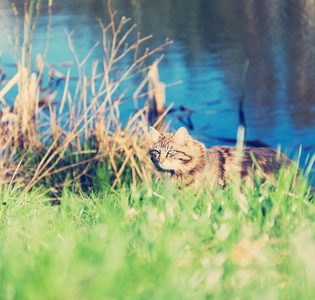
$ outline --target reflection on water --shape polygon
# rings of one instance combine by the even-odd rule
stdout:
[[[154,38],[147,44],[152,46],[164,43],[166,36],[173,40],[175,44],[166,48],[166,56],[160,66],[160,79],[168,84],[181,79],[184,83],[167,88],[167,103],[175,102],[175,107],[182,105],[195,110],[191,117],[195,130],[190,132],[202,138],[209,146],[218,142],[205,136],[215,136],[227,138],[235,138],[238,123],[237,104],[242,85],[242,70],[247,57],[250,61],[246,84],[245,112],[249,139],[259,139],[276,148],[279,143],[289,152],[301,144],[306,149],[305,154],[315,152],[315,80],[314,76],[315,2],[308,0],[266,0],[262,1],[246,0],[120,0],[112,0],[112,7],[118,11],[118,16],[130,16],[142,35],[154,34]],[[74,59],[69,49],[64,29],[70,31],[74,30],[73,40],[79,56],[82,60],[96,42],[101,39],[101,33],[96,18],[106,18],[107,0],[88,0],[70,1],[54,0],[51,39],[47,61],[53,64]],[[15,71],[9,69],[8,63],[12,62],[11,52],[6,39],[5,27],[12,31],[14,20],[10,0],[2,0],[0,4],[0,66],[9,74]],[[33,52],[43,52],[46,37],[47,9],[44,4],[36,33]],[[18,11],[23,12],[22,1],[17,2]],[[180,122],[174,119],[173,124],[175,128],[181,126]],[[94,56],[100,55],[101,51],[95,51]]]

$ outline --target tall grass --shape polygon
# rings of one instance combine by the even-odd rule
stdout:
[[[123,18],[116,24],[115,13],[108,7],[110,21],[108,25],[99,20],[103,36],[103,62],[94,62],[91,77],[86,76],[84,66],[95,48],[80,62],[71,40],[71,33],[67,34],[79,71],[79,77],[74,91],[69,89],[70,70],[64,78],[65,84],[62,100],[58,109],[53,104],[55,89],[42,90],[41,79],[45,69],[45,54],[37,56],[37,72],[32,72],[29,48],[34,32],[39,5],[33,20],[34,1],[27,1],[25,8],[26,28],[17,73],[0,91],[2,103],[0,146],[0,204],[0,299],[234,299],[310,299],[315,293],[315,221],[314,203],[309,201],[310,191],[306,180],[300,177],[297,184],[292,185],[296,174],[288,174],[282,170],[274,186],[258,183],[255,189],[240,188],[241,182],[224,190],[214,190],[210,198],[209,191],[179,190],[164,182],[150,181],[151,165],[147,161],[149,105],[140,108],[138,100],[143,97],[152,103],[153,98],[162,100],[156,108],[156,126],[168,110],[163,111],[163,84],[158,81],[157,62],[146,67],[145,62],[170,42],[154,49],[141,51],[141,44],[151,37],[137,37],[133,43],[125,44],[131,37],[135,27],[128,25],[131,20]],[[137,109],[123,128],[120,117],[120,104],[127,100],[126,84],[130,78],[140,78],[131,98]],[[19,86],[13,108],[7,106],[4,97],[14,85]],[[125,69],[118,72],[117,64],[131,55],[133,59]],[[49,200],[56,199],[61,199],[59,206],[51,206]],[[56,70],[52,70],[53,76],[59,76]],[[143,184],[138,185],[138,177]]]
[[[195,196],[193,190],[182,193],[170,186],[163,184],[156,184],[140,187],[132,184],[131,189],[123,187],[114,193],[105,192],[88,196],[84,194],[79,195],[64,191],[60,206],[46,205],[38,191],[22,195],[13,191],[7,197],[7,207],[0,222],[0,299],[210,299],[310,299],[315,292],[314,252],[315,248],[315,207],[304,198],[305,189],[293,192],[296,196],[289,195],[286,180],[281,180],[276,189],[270,189],[267,194],[265,187],[258,186],[256,190],[243,192],[247,210],[243,209],[237,200],[238,195],[233,188],[223,191],[218,189],[211,199],[202,191]]]
[[[144,48],[143,44],[153,36],[142,37],[134,32],[136,25],[129,25],[131,20],[124,17],[117,21],[116,13],[111,10],[110,1],[108,5],[109,24],[105,24],[99,19],[100,29],[103,35],[102,43],[97,42],[84,59],[80,62],[71,38],[71,33],[67,33],[70,48],[73,53],[79,74],[75,90],[69,90],[70,69],[65,76],[53,69],[49,70],[51,79],[64,80],[65,86],[59,108],[52,104],[57,93],[51,86],[47,89],[42,89],[42,78],[45,71],[45,55],[38,54],[36,64],[37,72],[33,72],[33,65],[31,59],[31,46],[41,2],[36,3],[36,13],[34,18],[35,1],[25,1],[23,36],[24,40],[21,48],[17,43],[17,74],[0,90],[0,98],[3,104],[1,113],[0,164],[1,184],[10,181],[20,161],[23,160],[14,180],[15,184],[23,186],[27,192],[34,186],[44,185],[54,192],[61,191],[66,186],[71,186],[78,190],[86,190],[91,188],[91,183],[99,171],[107,168],[107,179],[106,183],[114,187],[126,181],[135,183],[137,179],[147,182],[151,175],[150,164],[147,164],[147,145],[149,104],[138,107],[138,99],[156,93],[155,86],[161,86],[160,82],[148,87],[148,82],[159,80],[152,78],[152,69],[156,70],[160,57],[151,65],[146,62],[172,42],[168,41],[154,49]],[[133,100],[136,106],[136,111],[123,128],[120,116],[120,104]],[[103,47],[103,56],[101,61],[94,61],[90,78],[85,73],[85,65],[96,47]],[[5,100],[6,93],[17,84],[18,90],[13,107],[9,107]],[[51,23],[51,1],[49,1],[49,19]],[[125,66],[123,70],[119,69],[121,65]],[[15,32],[20,32],[18,26]]]

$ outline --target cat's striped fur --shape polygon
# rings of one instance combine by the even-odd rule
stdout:
[[[235,147],[225,146],[214,146],[207,149],[204,144],[192,138],[183,126],[175,133],[160,133],[152,127],[150,127],[150,135],[154,143],[149,152],[153,163],[158,171],[168,174],[172,179],[174,183],[180,186],[186,185],[187,186],[194,185],[197,187],[206,185],[212,187],[216,185],[223,187],[237,176],[242,178],[246,185],[251,185],[253,176],[259,175],[262,180],[268,180],[275,177],[281,167],[287,168],[294,163],[286,156],[277,150],[269,148],[244,148],[239,153]]]

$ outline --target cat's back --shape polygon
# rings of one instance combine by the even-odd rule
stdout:
[[[276,149],[263,147],[255,148],[257,147],[245,147],[238,151],[236,147],[230,146],[214,146],[207,149],[208,168],[211,173],[221,178],[233,178],[236,172],[243,178],[250,177],[251,169],[255,174],[259,169],[263,172],[262,176],[265,178],[269,178],[273,174],[277,173],[281,167],[287,168],[293,164],[292,160]]]
[[[262,147],[243,147],[239,152],[236,147],[230,146],[213,146],[207,149],[207,156],[209,157],[214,156],[218,156],[227,159],[232,159],[240,157],[243,157],[243,160],[249,159],[255,157],[256,160],[262,162],[274,161],[285,162],[288,164],[292,164],[292,160],[281,152],[277,150],[272,148]]]

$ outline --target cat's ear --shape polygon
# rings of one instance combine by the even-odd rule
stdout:
[[[150,125],[149,132],[150,136],[153,142],[156,143],[158,142],[161,136],[161,135],[156,129],[151,126]]]
[[[174,138],[177,139],[178,142],[180,146],[183,146],[187,144],[189,139],[189,135],[186,128],[184,127],[182,127],[178,129],[174,135]]]

